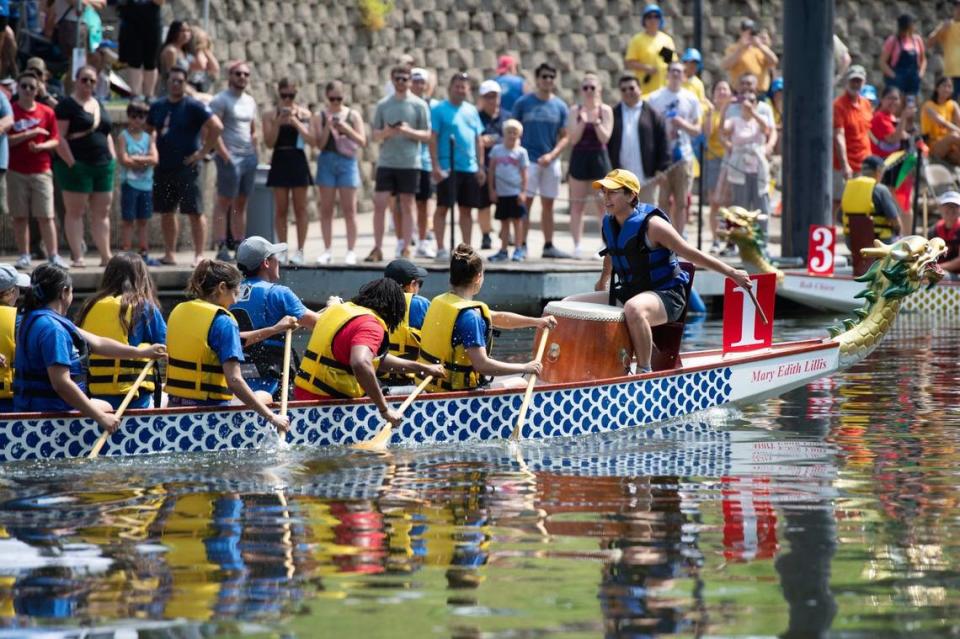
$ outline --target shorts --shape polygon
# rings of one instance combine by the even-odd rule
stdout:
[[[693,164],[691,160],[683,160],[671,166],[666,172],[666,179],[661,185],[658,201],[661,209],[665,211],[669,211],[669,203],[671,194],[679,206],[686,206],[693,182]]]
[[[0,169],[0,216],[5,216],[9,214],[6,180],[6,169]]]
[[[134,69],[142,68],[149,71],[157,69],[157,61],[160,49],[162,24],[161,19],[160,8],[154,2],[139,4],[129,4],[121,8],[119,31],[119,61]]]
[[[198,215],[202,213],[202,198],[200,184],[200,171],[197,165],[185,167],[168,173],[155,170],[154,176],[153,199],[154,211],[161,214],[174,213],[179,209],[180,213],[191,215]]]
[[[610,160],[606,149],[592,150],[579,150],[575,149],[571,152],[569,164],[569,177],[581,181],[592,181],[602,179],[612,170]]]
[[[318,157],[315,183],[318,187],[335,188],[360,188],[360,176],[357,159],[345,156],[332,151],[322,151]]]
[[[843,174],[842,170],[832,170],[832,178],[833,194],[832,199],[835,203],[841,201],[843,192],[845,187],[846,179]]]
[[[490,199],[489,190],[486,182],[479,188],[477,207],[479,209],[487,209],[495,203]],[[489,173],[486,174],[488,180],[493,178]]]
[[[494,218],[497,220],[522,219],[528,215],[527,207],[519,202],[519,196],[502,196],[497,198],[497,203]]]
[[[121,217],[123,221],[131,222],[137,220],[149,220],[152,216],[153,209],[152,202],[152,191],[146,191],[132,187],[125,183],[121,185]]]
[[[555,199],[559,194],[561,178],[561,169],[560,160],[558,159],[544,167],[532,160],[528,168],[528,180],[527,193],[528,197],[533,197],[539,195],[545,198]]]
[[[7,171],[7,179],[9,183],[8,203],[14,218],[23,218],[32,217],[40,219],[49,219],[54,218],[54,196],[53,177],[51,171],[35,174],[25,174],[14,171]]]
[[[416,196],[416,201],[426,201],[435,196],[435,186],[432,180],[432,176],[431,171],[425,171],[421,170],[420,173],[419,184]]]
[[[84,162],[76,161],[73,167],[70,167],[58,157],[55,157],[53,163],[53,172],[57,183],[63,191],[88,194],[93,193],[112,193],[114,185],[114,179],[116,160],[111,160],[108,164],[94,165]]]
[[[724,158],[707,158],[701,169],[701,178],[705,178],[704,187],[704,191],[707,195],[715,189],[722,170]]]
[[[257,173],[258,159],[256,154],[242,156],[234,156],[229,163],[217,155],[215,159],[217,170],[216,190],[219,197],[233,198],[241,196],[249,197],[253,190]]]
[[[393,195],[402,194],[415,194],[419,191],[420,169],[409,169],[385,167],[377,167],[375,177],[375,192],[388,192]]]
[[[663,304],[666,312],[668,322],[673,322],[678,321],[681,316],[686,305],[686,291],[683,285],[664,290],[642,291],[633,291],[628,287],[616,286],[614,289],[614,296],[620,304],[625,304],[629,299],[642,292],[649,292],[658,296]]]
[[[478,208],[481,201],[480,195],[481,186],[477,181],[477,172],[468,172],[454,171],[452,175],[446,178],[437,184],[437,206],[449,208],[455,203],[460,207],[471,208]]]

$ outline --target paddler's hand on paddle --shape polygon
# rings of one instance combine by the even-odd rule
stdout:
[[[285,316],[273,326],[274,334],[279,334],[284,332],[287,330],[295,330],[300,327],[297,318],[290,316]]]
[[[446,371],[441,364],[419,364],[419,369],[417,374],[422,378],[429,376],[431,376],[435,379],[439,379],[446,378]]]
[[[391,424],[391,426],[396,427],[402,422],[403,418],[402,414],[386,405],[384,408],[378,409],[382,418]]]
[[[556,327],[558,323],[555,317],[551,315],[549,315],[539,318],[537,325],[538,328],[544,328],[552,330]]]
[[[285,434],[289,429],[290,422],[289,417],[285,415],[273,414],[269,421],[277,430],[280,435]]]
[[[737,285],[746,290],[752,289],[752,281],[749,274],[744,270],[731,268],[731,272],[726,275],[734,281]]]
[[[541,361],[533,360],[523,365],[523,374],[528,374],[538,376],[542,373],[543,366]]]
[[[165,361],[168,357],[167,350],[165,344],[153,344],[144,348],[140,348],[139,350],[145,358],[155,360],[164,359]]]
[[[117,430],[121,422],[121,418],[113,413],[102,413],[102,415],[96,419],[97,423],[106,431],[112,434]]]

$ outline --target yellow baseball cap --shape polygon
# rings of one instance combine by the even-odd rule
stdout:
[[[604,178],[593,182],[593,188],[598,190],[603,189],[614,190],[624,188],[635,194],[639,193],[640,189],[640,184],[636,175],[629,171],[622,169],[615,169],[607,174]]]

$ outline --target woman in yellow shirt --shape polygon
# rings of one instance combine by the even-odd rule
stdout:
[[[733,94],[730,84],[725,80],[719,80],[713,85],[712,104],[706,112],[703,134],[706,138],[706,148],[704,164],[701,171],[701,178],[705,178],[704,186],[709,198],[710,205],[709,224],[714,239],[711,248],[711,253],[718,254],[722,251],[716,235],[719,226],[719,207],[725,204],[728,198],[725,179],[721,179],[724,171],[723,165],[728,143],[721,135],[725,110],[732,100]]]
[[[925,102],[921,110],[921,132],[931,149],[931,156],[936,159],[943,160],[955,165],[960,165],[960,106],[952,99],[953,87],[953,80],[948,77],[941,77],[937,79],[931,99]]]

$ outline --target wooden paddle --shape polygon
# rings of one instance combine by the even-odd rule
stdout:
[[[283,359],[283,368],[281,385],[281,414],[286,416],[288,407],[289,383],[289,375],[291,355],[292,339],[292,335],[293,329],[286,329]]]
[[[144,367],[132,386],[127,393],[115,414],[118,419],[120,419],[156,361],[150,359]],[[91,451],[88,455],[89,459],[96,458],[105,444],[107,439],[111,433],[104,430],[104,432],[95,443]]]
[[[752,286],[746,288],[756,309],[759,313],[762,321],[764,325],[768,325],[769,322],[762,307],[759,303],[753,290]]]
[[[531,374],[528,381],[523,401],[520,408],[516,424],[510,436],[510,440],[518,440],[523,426],[531,399],[534,386],[536,381],[537,375]],[[550,330],[549,328],[545,328],[542,335],[538,348],[535,361],[539,363],[542,359]]]
[[[373,451],[382,451],[386,449],[392,435],[393,424],[388,421],[375,435],[368,440],[354,445],[354,449]],[[433,379],[433,376],[427,376],[410,394],[402,403],[396,411],[402,415],[405,411],[415,399]]]

